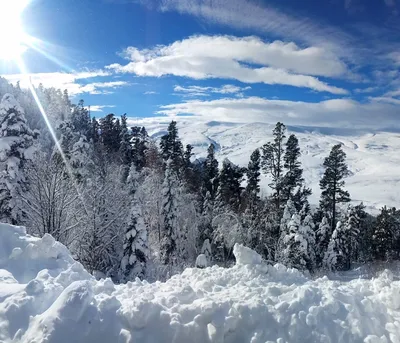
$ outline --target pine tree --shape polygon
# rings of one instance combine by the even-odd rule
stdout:
[[[200,175],[196,173],[192,162],[191,161],[192,156],[194,155],[193,150],[193,146],[189,144],[187,144],[184,152],[183,161],[183,165],[181,173],[182,177],[183,175],[184,182],[186,186],[191,192],[195,193],[198,189],[201,182],[200,179]]]
[[[290,268],[295,268],[300,270],[313,269],[313,262],[312,257],[309,253],[310,250],[309,243],[312,243],[312,236],[309,231],[310,229],[309,227],[305,227],[301,228],[300,217],[296,212],[290,220],[287,225],[287,233],[283,238],[283,246],[281,262]]]
[[[115,160],[115,159],[120,148],[120,144],[121,126],[119,120],[114,117],[114,114],[109,114],[104,117],[100,119],[100,123],[101,141],[105,152],[107,157],[111,160]]]
[[[219,199],[223,205],[228,205],[229,208],[235,212],[238,212],[241,204],[243,187],[241,185],[243,180],[244,170],[231,162],[227,158],[223,162],[219,178],[219,182],[218,195]]]
[[[131,134],[127,126],[127,118],[125,113],[121,118],[121,123],[120,144],[119,153],[121,162],[125,169],[123,177],[123,181],[125,181],[128,176],[130,166],[133,160],[133,155],[131,141]]]
[[[90,139],[91,127],[91,120],[90,116],[89,111],[85,108],[83,100],[80,100],[77,105],[72,106],[71,120],[71,124],[72,124],[75,130],[83,135],[88,139]]]
[[[205,196],[208,192],[212,199],[215,199],[219,183],[219,177],[218,162],[215,157],[215,146],[211,143],[207,150],[207,156],[204,162],[203,169],[203,184],[202,188]]]
[[[386,260],[391,257],[393,246],[394,237],[393,236],[395,228],[395,222],[393,216],[393,210],[389,209],[386,206],[381,209],[381,213],[377,217],[376,224],[373,233],[372,240],[373,252],[375,259],[380,260]]]
[[[132,158],[135,164],[138,171],[140,171],[146,166],[147,162],[147,157],[149,146],[155,143],[151,141],[150,142],[148,134],[145,127],[138,127],[136,126],[131,128],[132,134],[133,145]],[[158,149],[157,151],[157,161],[158,159]],[[154,146],[155,150],[157,148]]]
[[[359,252],[361,237],[361,231],[363,228],[364,221],[366,217],[366,214],[364,210],[364,206],[362,203],[356,206],[349,206],[346,213],[345,218],[345,229],[348,235],[349,255],[349,263],[357,260],[359,256]]]
[[[179,139],[177,125],[176,121],[171,121],[168,127],[168,133],[162,137],[160,143],[161,151],[164,161],[171,160],[171,166],[180,178],[180,172],[184,163],[183,158],[183,146],[181,140]]]
[[[284,170],[284,152],[285,150],[284,143],[286,128],[284,124],[278,122],[274,130],[273,131],[274,141],[266,144],[262,147],[263,156],[262,159],[262,164],[263,170],[266,174],[271,176],[271,182],[269,186],[273,191],[272,196],[275,202],[276,208],[280,212],[282,204],[282,198]]]
[[[315,242],[316,244],[315,226],[311,214],[309,214],[302,220],[300,228],[300,233],[307,244],[307,248],[303,250],[304,258],[306,262],[306,268],[311,272],[315,271],[316,265],[316,261]]]
[[[335,229],[329,242],[327,250],[325,254],[323,263],[326,268],[332,271],[339,271],[348,270],[350,266],[349,259],[349,232],[347,232],[347,228],[339,221],[338,221]]]
[[[320,223],[316,233],[316,263],[317,267],[321,267],[322,266],[325,254],[328,248],[329,243],[332,235],[332,232],[331,227],[327,218],[323,217],[322,221]]]
[[[329,214],[331,219],[331,227],[335,228],[336,224],[337,210],[337,204],[351,201],[350,200],[350,195],[344,188],[345,183],[344,178],[349,176],[349,172],[348,167],[345,161],[346,155],[342,149],[340,144],[333,146],[329,156],[325,160],[323,164],[325,171],[320,183],[321,193],[320,208],[325,212]]]
[[[177,257],[176,255],[177,251],[178,229],[177,225],[178,205],[177,193],[179,186],[179,182],[176,176],[171,159],[167,161],[162,192],[163,194],[163,201],[162,212],[163,222],[162,237],[160,251],[161,262],[166,265],[173,265],[177,263]]]
[[[26,167],[29,160],[33,159],[34,147],[35,133],[29,128],[22,108],[11,94],[5,94],[0,104],[0,204],[0,221],[15,224],[22,224],[25,214],[20,202],[20,195],[27,191],[28,183],[24,173]]]
[[[293,202],[289,199],[286,204],[283,213],[282,217],[280,221],[280,225],[279,227],[276,247],[275,254],[275,260],[281,263],[284,259],[283,252],[286,246],[285,239],[289,234],[289,230],[290,226],[289,223],[292,219],[294,215],[299,215],[295,207]],[[300,226],[300,221],[299,224]]]
[[[121,268],[123,273],[122,280],[125,281],[129,281],[133,280],[137,277],[141,279],[145,278],[146,269],[146,265],[148,258],[147,233],[147,229],[142,216],[140,205],[138,199],[134,195],[134,200],[132,201],[131,210],[124,239],[123,250],[124,248],[123,257],[121,263]]]
[[[261,157],[259,149],[256,149],[251,155],[247,170],[246,169],[247,179],[246,193],[249,202],[254,203],[259,200],[260,185],[261,165]]]
[[[286,147],[284,157],[284,167],[286,172],[283,178],[282,195],[284,201],[291,199],[294,203],[299,212],[303,207],[303,206],[308,204],[307,198],[311,193],[311,189],[304,186],[303,170],[300,163],[299,158],[301,154],[299,146],[297,137],[293,134],[291,134],[288,139],[286,143]]]
[[[212,253],[211,244],[209,239],[205,239],[201,249],[201,254],[205,255],[205,256],[207,260],[207,265],[210,266],[211,266],[212,260]]]

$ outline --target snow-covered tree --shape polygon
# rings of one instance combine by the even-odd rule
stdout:
[[[324,216],[317,230],[316,235],[316,263],[318,267],[322,266],[326,251],[327,251],[328,247],[332,234],[331,227],[327,218],[325,217]]]
[[[128,220],[124,241],[123,250],[124,248],[123,257],[121,263],[121,267],[123,274],[123,280],[128,281],[133,280],[137,277],[141,279],[145,278],[146,268],[146,264],[148,260],[147,229],[141,213],[141,207],[136,197],[132,202],[130,216]]]
[[[316,241],[315,232],[315,225],[313,221],[312,217],[309,213],[302,221],[300,227],[300,234],[303,238],[307,244],[307,248],[301,252],[304,254],[304,258],[306,262],[306,268],[311,272],[315,270],[316,266],[316,262],[315,245]]]
[[[71,250],[88,271],[93,272],[99,272],[118,281],[123,250],[124,237],[126,232],[126,221],[130,205],[130,199],[127,187],[121,181],[122,179],[123,167],[112,164],[108,164],[105,166],[96,166],[93,174],[81,188],[80,191],[82,202],[77,203],[77,210],[82,211],[79,228],[80,230],[77,234],[77,238],[71,246]]]
[[[324,257],[323,265],[328,269],[333,271],[349,270],[349,256],[348,233],[346,230],[347,228],[338,220],[335,231],[334,230]]]
[[[4,95],[0,104],[0,221],[15,224],[22,224],[25,216],[24,208],[21,203],[20,194],[27,191],[28,187],[28,183],[25,174],[25,169],[28,162],[33,158],[33,154],[35,150],[34,143],[36,135],[28,126],[22,108],[11,94]]]
[[[166,265],[170,264],[172,265],[177,264],[177,249],[178,231],[179,229],[177,223],[179,207],[177,193],[179,190],[180,185],[175,172],[172,160],[168,160],[165,172],[164,182],[162,187],[163,201],[162,209],[163,225],[161,232],[161,241],[160,254],[161,262]]]
[[[289,199],[286,204],[283,213],[283,215],[280,221],[279,232],[279,239],[277,240],[277,244],[275,252],[275,260],[280,262],[284,259],[283,252],[286,246],[285,239],[289,234],[289,230],[290,226],[289,223],[292,219],[293,215],[298,214],[298,213],[292,200]]]
[[[394,218],[392,214],[393,210],[389,209],[386,206],[381,209],[381,213],[377,217],[376,225],[373,231],[372,241],[373,251],[375,259],[380,260],[386,260],[390,257],[392,252],[394,239],[393,239],[395,228],[395,223]]]
[[[287,227],[286,234],[282,240],[283,249],[281,253],[281,257],[279,261],[285,265],[290,268],[296,268],[300,270],[305,270],[307,262],[305,258],[307,250],[307,243],[303,236],[300,233],[300,217],[297,213],[292,216],[291,220],[287,223]]]
[[[34,159],[29,164],[26,169],[26,175],[29,185],[29,189],[20,195],[26,214],[24,224],[30,234],[41,237],[46,234],[50,234],[58,241],[69,247],[71,243],[76,239],[77,234],[77,230],[80,224],[80,211],[77,211],[77,204],[80,204],[79,196],[73,181],[66,171],[64,163],[59,155],[47,156],[43,153],[36,153]]]
[[[207,262],[207,266],[210,266],[212,262],[212,255],[211,244],[209,239],[206,239],[203,244],[202,248],[201,249],[201,255],[202,253],[205,257]]]

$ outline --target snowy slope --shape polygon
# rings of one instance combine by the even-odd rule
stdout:
[[[371,208],[377,209],[384,205],[399,206],[400,198],[400,134],[388,132],[376,132],[351,129],[337,129],[293,126],[289,126],[287,136],[291,133],[295,133],[299,139],[302,155],[301,159],[305,170],[304,174],[306,181],[313,190],[312,202],[317,204],[319,197],[319,181],[323,172],[322,165],[324,158],[328,155],[331,148],[334,144],[342,143],[348,158],[348,162],[352,175],[346,180],[348,189],[354,201],[362,201]],[[217,145],[219,161],[227,157],[233,162],[243,166],[247,165],[251,152],[272,139],[272,132],[274,125],[263,123],[242,124],[238,123],[214,122],[205,122],[200,119],[183,118],[177,117],[180,136],[185,144],[189,143],[194,146],[197,157],[204,157],[208,145],[212,142]],[[165,134],[170,118],[149,118],[140,120],[132,120],[131,123],[137,125],[144,125],[152,136],[159,137]],[[268,180],[263,179],[263,191],[268,193]]]
[[[331,281],[326,277],[311,281],[295,270],[289,270],[280,265],[270,266],[263,264],[259,256],[249,249],[239,246],[235,247],[236,265],[229,269],[217,267],[202,269],[188,269],[164,283],[158,282],[151,284],[138,281],[115,287],[110,280],[97,281],[69,256],[67,249],[48,236],[38,240],[26,235],[24,229],[0,223],[0,342],[61,342],[88,343],[129,342],[134,343],[149,342],[202,343],[207,342],[250,343],[279,342],[400,342],[400,281],[393,281],[393,274],[389,270],[372,280],[355,279],[348,281]]]

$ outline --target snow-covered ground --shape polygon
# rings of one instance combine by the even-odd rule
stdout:
[[[385,271],[376,278],[368,279],[351,278],[347,281],[329,280],[326,276],[312,281],[295,270],[289,270],[280,265],[272,266],[264,264],[255,252],[240,246],[235,247],[236,265],[228,269],[216,267],[201,269],[188,269],[164,283],[158,282],[151,284],[139,281],[118,286],[107,280],[97,281],[72,259],[67,249],[49,236],[38,239],[26,235],[23,228],[0,224],[0,342],[72,342],[76,343],[141,342],[229,342],[233,343],[286,342],[400,342],[400,282],[394,280],[391,272]]]
[[[301,159],[304,167],[304,177],[313,191],[311,202],[318,205],[319,197],[319,181],[323,172],[322,165],[324,159],[329,153],[334,144],[343,143],[352,175],[346,180],[347,188],[355,202],[364,202],[371,210],[378,209],[384,205],[399,207],[400,200],[400,153],[400,133],[386,132],[376,132],[364,130],[289,126],[287,137],[291,132],[297,135],[302,153]],[[272,131],[275,124],[257,123],[246,124],[222,122],[206,122],[198,118],[194,119],[179,117],[177,119],[180,136],[184,144],[192,144],[197,157],[204,157],[209,144],[214,143],[218,149],[217,156],[220,161],[227,156],[231,161],[245,167],[253,150],[272,140]],[[165,118],[150,118],[139,120],[131,120],[131,125],[144,125],[152,137],[159,137],[166,133],[167,126],[171,119]],[[262,179],[263,192],[268,193],[268,180]]]

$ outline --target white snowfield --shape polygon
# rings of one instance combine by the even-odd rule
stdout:
[[[346,179],[346,187],[355,203],[364,202],[371,212],[385,205],[398,207],[400,202],[400,156],[398,152],[400,148],[400,133],[366,129],[309,127],[300,126],[287,126],[287,137],[293,133],[298,137],[302,155],[301,160],[304,170],[303,175],[308,186],[312,188],[313,194],[310,199],[311,204],[318,204],[320,195],[319,182],[323,173],[322,165],[325,158],[335,144],[342,144],[347,156],[347,161],[352,175]],[[139,120],[131,120],[130,125],[144,125],[152,137],[160,137],[166,133],[167,126],[172,119],[176,120],[178,124],[179,134],[185,144],[193,144],[196,157],[205,157],[207,148],[211,143],[215,144],[217,152],[216,156],[221,163],[224,158],[229,158],[232,162],[242,166],[247,166],[251,153],[269,141],[273,140],[272,134],[275,124],[261,123],[210,122],[198,117],[180,117],[174,118],[163,117],[159,118],[147,118]],[[262,192],[267,195],[270,190],[268,186],[269,181],[263,176],[261,182]]]
[[[0,342],[63,342],[67,343],[160,342],[220,342],[238,343],[281,342],[400,342],[400,282],[394,280],[391,272],[387,271],[372,280],[331,281],[326,277],[311,281],[296,270],[289,270],[280,265],[272,266],[266,265],[254,251],[235,245],[236,266],[228,269],[216,267],[201,269],[188,269],[164,283],[158,282],[151,284],[139,281],[117,286],[109,280],[97,281],[72,259],[67,249],[49,236],[39,239],[26,235],[24,228],[0,224]]]

